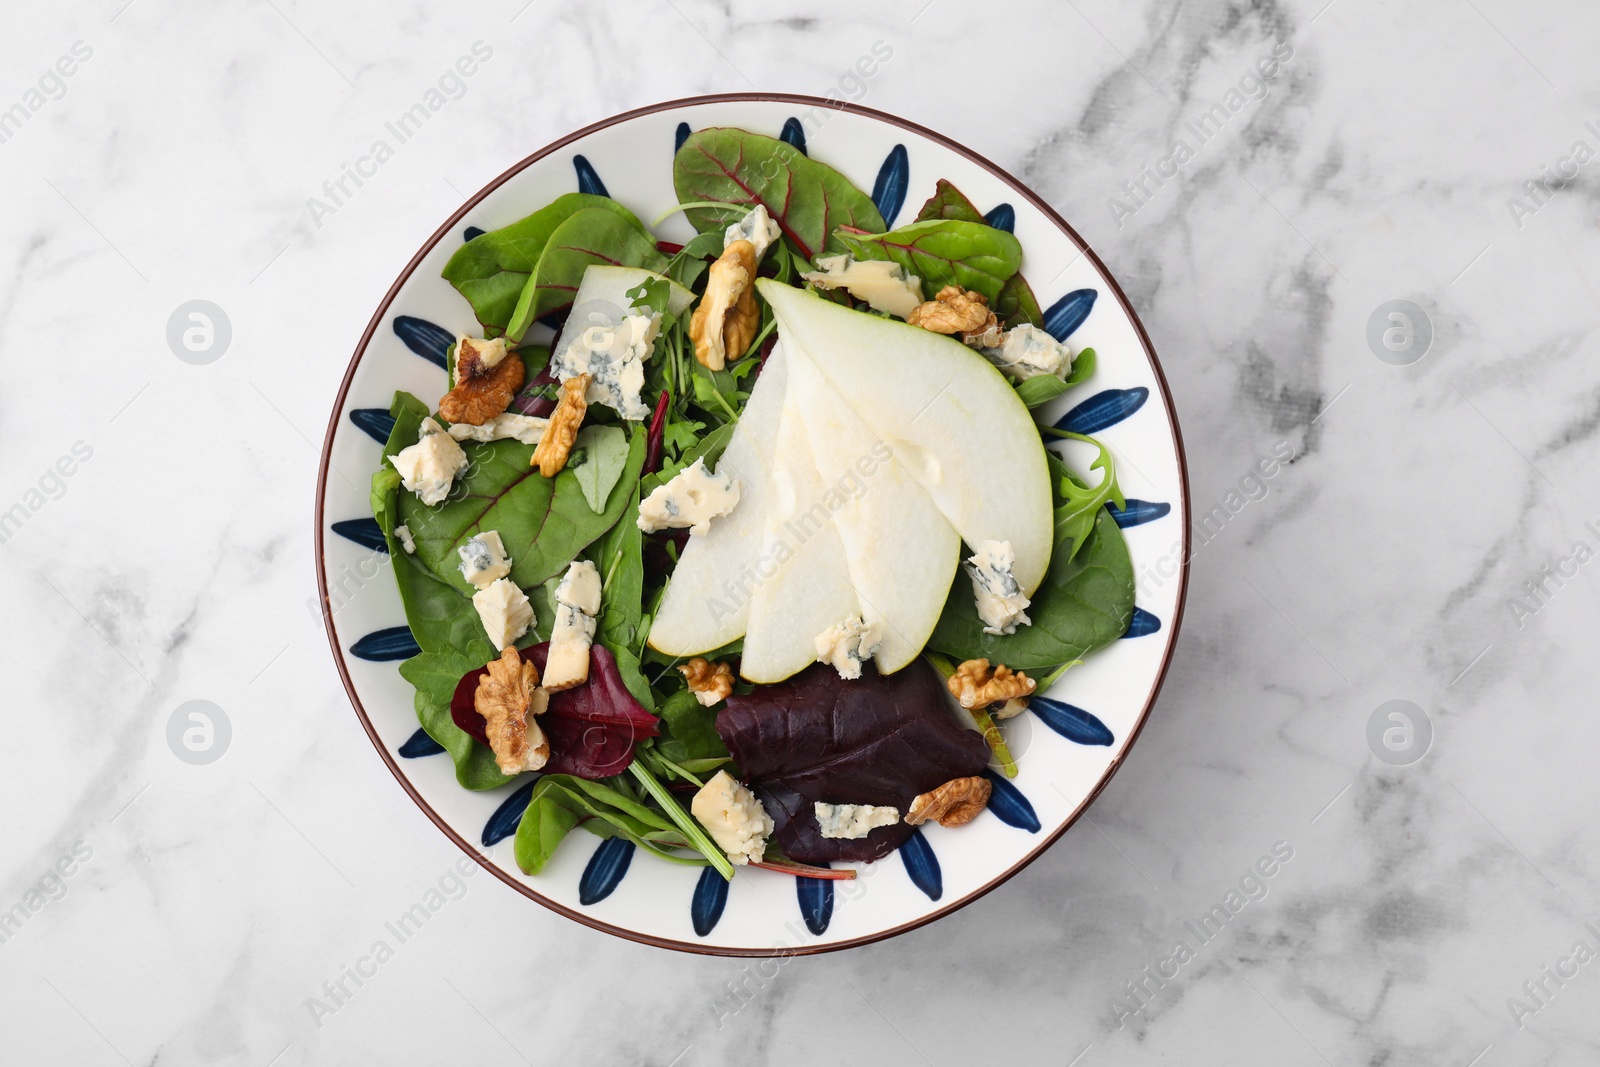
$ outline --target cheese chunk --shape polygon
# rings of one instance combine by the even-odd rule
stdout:
[[[822,837],[836,839],[858,839],[866,837],[872,829],[894,825],[900,821],[899,810],[891,806],[880,806],[843,804],[835,805],[815,801],[814,810]]]
[[[757,205],[739,221],[728,226],[724,236],[725,246],[737,240],[748,240],[754,247],[754,252],[757,262],[762,259],[767,249],[781,237],[781,229],[778,223],[771,218],[764,205]]]
[[[691,813],[734,864],[741,865],[760,860],[764,854],[766,839],[773,832],[774,824],[761,803],[747,787],[722,770],[706,782],[691,801]]]
[[[492,644],[500,652],[512,645],[526,633],[533,620],[533,611],[528,599],[521,589],[508,578],[501,578],[492,582],[474,594],[472,600]]]
[[[489,442],[500,439],[513,439],[525,444],[537,445],[548,422],[547,418],[505,412],[478,425],[459,423],[452,424],[448,429],[450,436],[457,441]]]
[[[585,396],[588,403],[610,406],[626,420],[643,421],[652,411],[639,397],[645,381],[643,362],[651,356],[661,323],[660,313],[628,313],[614,324],[601,312],[589,312],[587,323],[569,321],[563,331],[560,346],[552,357],[551,372],[562,383],[585,372],[592,377]]]
[[[508,355],[506,338],[482,339],[462,337],[458,342],[456,348],[456,363],[458,368],[462,358],[470,354],[475,355],[483,371],[493,369]]]
[[[601,584],[598,570],[591,561],[579,560],[573,562],[555,591],[555,617],[543,681],[544,688],[554,691],[570,688],[588,680],[589,653],[596,630],[596,620],[601,604]]]
[[[1029,324],[1023,324],[1005,332],[1001,346],[981,350],[1012,381],[1024,381],[1034,377],[1053,376],[1064,379],[1071,368],[1074,356],[1070,349],[1044,330]]]
[[[881,628],[877,625],[867,625],[860,614],[855,614],[830,627],[815,638],[817,660],[834,666],[842,679],[851,680],[860,679],[864,661],[875,655],[881,639]]]
[[[1030,603],[1012,572],[1015,559],[1010,542],[989,540],[982,543],[975,554],[966,561],[965,567],[972,582],[979,616],[984,623],[983,632],[993,635],[1012,635],[1020,625],[1030,625],[1031,621],[1025,612]]]
[[[858,260],[848,253],[817,257],[815,263],[818,270],[801,274],[807,282],[829,289],[843,287],[854,297],[864,301],[873,308],[904,319],[923,302],[921,279],[914,275],[907,275],[903,268],[892,261]]]
[[[395,527],[393,532],[407,554],[414,554],[416,550],[416,545],[407,525],[402,524]]]
[[[729,513],[739,503],[741,487],[731,473],[713,474],[707,471],[702,457],[654,490],[641,502],[637,524],[642,532],[651,533],[670,528],[689,528],[691,535],[702,536],[709,532],[711,520]]]
[[[482,532],[461,545],[458,549],[461,573],[468,582],[481,589],[493,582],[509,575],[512,561],[506,554],[501,537],[496,530]]]
[[[448,496],[455,478],[469,463],[460,445],[431,418],[424,418],[420,425],[418,442],[389,457],[397,472],[401,474],[403,487],[417,495],[423,504],[430,506],[439,504]]]

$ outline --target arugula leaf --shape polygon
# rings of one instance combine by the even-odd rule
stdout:
[[[1018,272],[1022,256],[1021,245],[1013,235],[988,225],[957,220],[934,219],[910,224],[884,234],[862,234],[838,231],[839,240],[859,259],[891,260],[921,278],[925,294],[934,294],[947,284],[982,293],[992,306],[996,304],[1004,283]]]
[[[885,224],[871,198],[833,168],[812,159],[782,140],[733,128],[709,128],[693,132],[678,150],[673,163],[674,188],[681,203],[711,201],[748,206],[762,204],[803,257],[811,259],[824,250],[844,251],[833,230],[842,224],[870,232],[882,232]],[[685,212],[693,225],[702,232],[720,232],[747,212],[740,210],[696,207]]]
[[[571,214],[551,233],[541,253],[536,269],[526,280],[506,327],[506,337],[519,342],[534,321],[571,304],[585,271],[591,264],[642,267],[659,272],[667,265],[667,258],[656,249],[655,241],[630,213],[626,218],[614,212],[597,208],[583,208]]]
[[[1091,376],[1097,361],[1094,348],[1086,348],[1075,355],[1071,371],[1065,380],[1049,375],[1042,375],[1016,383],[1015,390],[1028,408],[1036,408],[1065,393]]]
[[[940,178],[936,183],[936,192],[920,208],[914,221],[921,222],[933,219],[952,220],[984,224],[984,216],[960,190],[947,180]]]
[[[684,286],[691,288],[709,266],[709,260],[714,258],[722,252],[724,245],[723,231],[714,229],[697,235],[684,245],[681,251],[674,255],[663,273]]]
[[[1035,593],[1028,610],[1033,623],[1008,636],[985,634],[976,610],[971,582],[964,569],[957,575],[948,601],[927,647],[961,661],[982,657],[1018,669],[1044,669],[1077,660],[1123,636],[1131,620],[1135,590],[1134,572],[1123,536],[1109,512],[1102,508],[1094,515],[1092,530],[1077,554],[1070,555],[1060,539],[1072,533],[1057,522],[1058,543],[1045,581]]]
[[[488,330],[505,330],[529,278],[535,269],[550,237],[564,221],[580,210],[597,209],[612,212],[645,234],[644,225],[626,207],[607,197],[574,192],[557,198],[551,204],[507,227],[485,233],[459,247],[441,273],[470,303],[479,322]]]
[[[590,509],[576,471],[568,468],[550,480],[529,465],[534,448],[511,439],[484,443],[465,443],[471,464],[446,501],[434,507],[423,505],[413,493],[400,493],[398,510],[401,521],[409,526],[417,547],[414,557],[464,598],[476,591],[459,573],[458,546],[482,530],[497,530],[513,563],[511,579],[522,588],[533,587],[562,572],[569,562],[616,523],[630,499],[629,492],[612,487],[603,512]],[[644,458],[643,434],[633,439],[619,482],[631,486],[638,479]]]
[[[1127,504],[1117,484],[1114,465],[1108,448],[1089,437],[1065,431],[1052,431],[1062,436],[1092,444],[1100,451],[1089,469],[1102,471],[1098,485],[1090,487],[1070,470],[1054,453],[1047,453],[1049,469],[1057,479],[1057,495],[1064,501],[1055,508],[1054,519],[1056,545],[1053,553],[1058,554],[1066,547],[1069,556],[1076,554],[1092,531],[1095,518],[1109,501],[1121,508]]]
[[[589,426],[579,431],[573,447],[584,451],[581,463],[569,465],[591,510],[598,514],[605,511],[607,500],[625,468],[629,453],[629,444],[626,432],[619,426]]]

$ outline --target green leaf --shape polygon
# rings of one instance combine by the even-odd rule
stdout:
[[[697,235],[684,245],[681,251],[674,255],[663,273],[684,286],[692,287],[709,266],[709,262],[722,252],[724,244],[723,231],[711,230]]]
[[[666,728],[664,737],[657,741],[657,746],[667,758],[681,765],[687,760],[724,760],[729,758],[728,750],[715,728],[716,709],[702,706],[692,692],[685,688],[674,693],[661,702],[659,712]]]
[[[630,500],[630,491],[612,487],[603,512],[591,510],[576,472],[568,468],[550,480],[529,465],[534,447],[511,440],[464,444],[471,464],[446,501],[430,508],[406,491],[399,495],[399,518],[409,526],[418,549],[413,557],[466,600],[476,590],[460,575],[458,547],[483,530],[497,530],[513,563],[511,579],[523,589],[536,586],[564,570],[569,562],[615,524]],[[638,434],[631,443],[623,473],[617,480],[627,487],[637,481],[644,459],[645,435]]]
[[[1049,375],[1042,375],[1016,383],[1015,390],[1028,408],[1036,408],[1062,395],[1091,376],[1097,362],[1094,348],[1086,348],[1075,355],[1070,373],[1065,380]]]
[[[947,284],[982,293],[992,306],[997,303],[1002,287],[1019,269],[1022,256],[1021,245],[1012,234],[984,224],[955,220],[929,220],[915,223],[881,234],[839,233],[840,240],[858,259],[890,259],[922,279],[924,294],[934,294]]]
[[[1109,501],[1124,508],[1126,502],[1117,484],[1114,465],[1109,449],[1092,438],[1064,431],[1054,431],[1062,436],[1092,444],[1100,451],[1089,470],[1102,472],[1098,485],[1091,487],[1075,475],[1054,453],[1049,453],[1048,466],[1057,481],[1057,497],[1060,502],[1054,511],[1055,541],[1054,554],[1059,555],[1064,549],[1070,557],[1075,554],[1091,534],[1097,517]]]
[[[486,640],[479,640],[477,654],[466,654],[449,649],[435,652],[426,651],[402,664],[399,672],[416,688],[415,706],[422,728],[449,753],[454,763],[458,783],[467,789],[478,791],[497,788],[517,776],[501,774],[490,749],[478,742],[455,725],[450,713],[451,698],[460,679],[468,672],[476,669],[495,656]]]
[[[824,250],[843,251],[833,232],[840,225],[881,233],[885,224],[871,198],[833,168],[812,159],[780,139],[731,128],[709,128],[692,133],[676,154],[672,177],[679,202],[713,201],[744,206],[763,205],[804,258],[811,259]],[[719,232],[745,215],[746,210],[693,208],[686,215],[701,232]]]
[[[577,292],[585,270],[592,265],[614,265],[640,267],[659,272],[667,265],[667,258],[658,251],[654,240],[631,213],[625,217],[610,210],[588,207],[576,211],[559,224],[549,236],[533,273],[527,278],[506,327],[506,336],[519,342],[531,324],[551,312],[570,305]]]
[[[946,179],[938,179],[934,195],[919,209],[914,221],[920,222],[932,219],[962,221],[983,224],[985,220],[983,215],[964,194]]]
[[[505,330],[528,280],[538,264],[548,240],[555,230],[576,212],[590,208],[614,213],[642,233],[646,233],[644,226],[627,208],[610,198],[581,193],[565,194],[540,210],[507,227],[485,233],[459,247],[441,273],[470,303],[479,322],[488,330]]]
[[[607,500],[625,468],[629,453],[629,444],[626,432],[618,426],[592,426],[581,429],[574,443],[575,447],[583,449],[583,461],[575,466],[569,466],[578,482],[590,509],[596,513],[605,511]]]
[[[984,658],[1018,669],[1038,670],[1077,660],[1123,636],[1131,620],[1135,591],[1134,570],[1122,534],[1110,514],[1102,508],[1094,518],[1092,531],[1078,554],[1070,555],[1059,543],[1044,582],[1035,593],[1027,611],[1033,623],[1008,636],[984,634],[976,610],[972,587],[965,570],[959,572],[942,615],[929,642],[929,647],[959,660]]]
[[[550,775],[543,778],[536,784],[515,835],[514,851],[518,866],[526,874],[535,875],[541,872],[561,842],[580,820],[580,809],[567,803],[568,797],[560,776]]]
[[[994,306],[997,315],[1008,328],[1024,324],[1044,327],[1043,315],[1033,291],[1021,273],[1017,273],[1007,280],[1001,289]]]

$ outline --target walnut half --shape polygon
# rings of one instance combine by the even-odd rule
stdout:
[[[987,658],[964,661],[947,680],[948,689],[964,708],[971,709],[1031,695],[1037,683],[1022,672],[1015,672],[1003,665],[997,665],[991,670]]]
[[[550,757],[549,741],[534,720],[548,709],[548,694],[538,686],[539,675],[534,663],[522,660],[516,647],[507,646],[499,659],[487,663],[487,673],[480,677],[474,697],[474,707],[486,722],[486,733],[498,767],[506,775],[542,768]]]
[[[972,821],[986,806],[993,787],[987,779],[976,776],[951,780],[931,791],[920,795],[913,800],[904,820],[908,825],[919,825],[929,820],[937,820],[940,825],[948,827],[960,826]]]
[[[760,311],[755,299],[754,287],[758,262],[754,246],[750,241],[741,239],[728,242],[723,253],[709,268],[706,289],[690,320],[690,336],[695,348],[696,360],[711,370],[723,370],[727,362],[742,357],[760,328]]]
[[[587,372],[570,378],[562,384],[558,404],[551,414],[530,461],[530,465],[537,466],[544,477],[554,478],[564,467],[587,410],[586,394],[591,378]]]
[[[676,668],[684,674],[688,687],[702,706],[711,706],[727,698],[733,690],[733,673],[730,664],[723,662],[711,662],[699,656]]]
[[[922,304],[913,310],[906,320],[909,324],[947,335],[960,334],[963,343],[976,347],[995,347],[1002,343],[1002,326],[983,295],[975,291],[964,291],[958,287],[947,284],[933,299]]]
[[[440,400],[439,409],[441,415],[450,422],[480,426],[504,413],[524,382],[525,368],[520,356],[508,352],[491,363],[484,357],[495,347],[503,352],[504,344],[502,338],[491,342],[463,338],[457,346],[455,387]]]

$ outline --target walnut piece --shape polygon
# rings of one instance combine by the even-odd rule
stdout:
[[[910,324],[942,334],[960,334],[962,342],[975,347],[995,347],[1002,343],[1002,326],[983,295],[975,291],[964,291],[958,287],[947,285],[931,300],[920,305],[911,312],[906,321]]]
[[[485,365],[473,340],[465,338],[458,343],[456,386],[440,400],[439,409],[441,415],[450,422],[480,426],[504,413],[524,382],[526,368],[517,354],[507,354],[491,366]]]
[[[952,780],[914,799],[904,819],[908,825],[919,825],[929,820],[937,820],[941,826],[952,827],[963,825],[975,818],[986,806],[992,790],[992,784],[984,777],[966,777]]]
[[[721,256],[709,268],[706,290],[691,318],[690,335],[698,362],[712,370],[723,370],[727,361],[742,357],[759,330],[760,311],[755,299],[754,286],[758,263],[754,245],[749,240],[730,241]]]
[[[545,766],[550,754],[549,742],[533,718],[548,709],[548,694],[538,686],[539,674],[533,662],[522,660],[515,646],[507,646],[499,659],[487,663],[487,673],[480,677],[474,697],[474,707],[486,722],[486,732],[498,766],[503,774],[515,774]]]
[[[570,378],[562,384],[559,400],[532,456],[530,465],[537,466],[543,476],[553,478],[563,469],[587,410],[585,395],[592,377],[587,372]]]
[[[991,670],[987,658],[964,661],[947,681],[948,689],[964,708],[970,709],[1033,694],[1037,683],[1022,672],[1015,672],[1003,665],[997,665]]]
[[[685,677],[689,688],[701,705],[709,707],[728,697],[733,690],[733,674],[730,664],[723,662],[712,662],[700,657],[695,657],[677,668]]]

